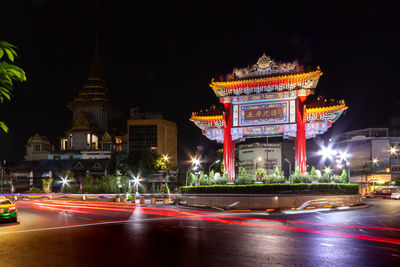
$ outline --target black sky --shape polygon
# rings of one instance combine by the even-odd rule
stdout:
[[[100,31],[101,54],[105,65],[105,79],[120,109],[127,115],[130,107],[136,106],[147,112],[156,111],[162,112],[165,118],[175,121],[178,126],[179,147],[181,159],[184,151],[193,151],[198,144],[214,150],[216,145],[202,136],[200,130],[188,120],[192,111],[197,111],[218,101],[209,86],[211,79],[232,71],[233,67],[242,67],[254,64],[263,52],[279,61],[299,60],[303,65],[320,66],[324,73],[317,88],[317,94],[336,99],[344,99],[350,108],[328,132],[325,137],[342,131],[370,127],[388,127],[390,117],[398,113],[396,104],[400,99],[398,85],[400,54],[400,19],[396,2],[380,1],[372,3],[353,1],[335,2],[317,1],[308,2],[272,1],[180,1],[100,1],[101,18]],[[95,30],[95,1],[68,1],[39,0],[29,1],[9,1],[1,0],[0,38],[18,46],[19,59],[15,62],[27,72],[27,83],[15,85],[15,96],[11,102],[0,104],[0,120],[5,121],[10,128],[9,134],[0,133],[0,159],[19,160],[24,157],[26,140],[36,132],[49,138],[55,144],[71,124],[71,113],[65,105],[74,98],[86,80],[90,61],[93,54]]]

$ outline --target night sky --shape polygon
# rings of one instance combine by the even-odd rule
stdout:
[[[100,1],[100,45],[108,86],[122,112],[127,116],[130,107],[139,107],[144,112],[162,112],[165,118],[177,122],[180,159],[185,160],[185,152],[193,152],[198,145],[203,145],[206,153],[215,150],[218,146],[201,135],[201,131],[189,120],[192,111],[197,111],[219,102],[209,86],[211,79],[230,72],[235,67],[243,67],[254,64],[264,52],[276,61],[293,61],[297,59],[302,65],[320,66],[324,74],[320,80],[316,93],[330,98],[343,99],[350,108],[322,138],[327,138],[343,131],[371,127],[389,127],[389,118],[397,114],[400,97],[398,84],[400,57],[400,17],[395,2],[378,1],[374,4],[365,4],[355,1],[312,2],[266,1],[212,1],[208,4],[204,1],[110,1]],[[9,1],[1,0],[0,38],[17,46],[19,55],[16,64],[26,70],[27,82],[15,85],[15,95],[11,102],[0,104],[0,120],[6,122],[10,129],[9,134],[0,133],[0,159],[15,161],[23,159],[27,139],[36,132],[49,138],[58,147],[58,140],[71,125],[72,112],[67,109],[67,103],[75,97],[87,78],[90,61],[93,55],[95,31],[95,1],[62,1],[46,0],[24,1]]]

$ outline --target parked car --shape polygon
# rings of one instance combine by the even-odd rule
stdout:
[[[396,193],[392,193],[391,195],[391,198],[394,199],[400,200],[400,192]]]
[[[388,187],[384,188],[380,188],[373,192],[364,196],[367,198],[380,198],[387,199],[391,198],[392,193],[395,193],[397,189],[396,187]]]
[[[8,198],[2,197],[0,195],[0,220],[10,220],[14,222],[18,221],[17,220],[17,210],[15,206]]]

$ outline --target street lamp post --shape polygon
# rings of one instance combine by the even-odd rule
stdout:
[[[186,174],[186,179],[185,186],[187,186],[188,176],[189,172],[193,171],[191,170],[196,170],[197,168],[197,166],[194,166],[194,167],[188,170]]]
[[[209,166],[208,179],[210,183],[210,171],[212,166],[220,162],[220,160],[218,160],[216,161]]]
[[[284,157],[283,159],[289,164],[289,184],[290,182],[291,168],[291,163],[288,159]]]

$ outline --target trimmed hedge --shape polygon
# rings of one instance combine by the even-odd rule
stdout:
[[[307,183],[289,184],[283,183],[281,184],[262,184],[240,185],[219,185],[197,186],[185,186],[180,188],[182,194],[311,194],[334,195],[349,195],[358,194],[358,184],[343,184],[321,183]]]

